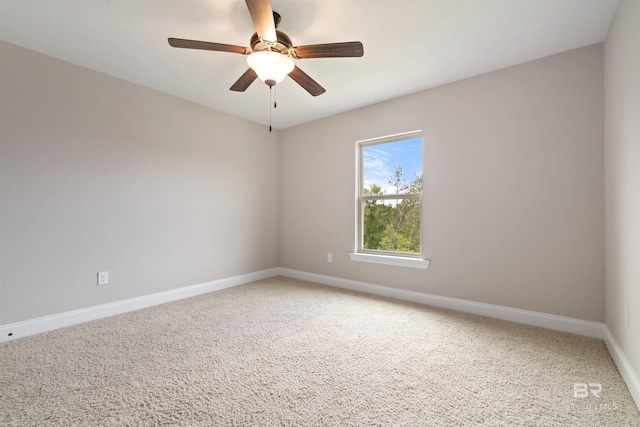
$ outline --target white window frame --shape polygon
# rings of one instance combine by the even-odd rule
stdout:
[[[355,226],[356,230],[355,252],[349,253],[350,259],[354,261],[424,269],[428,268],[430,261],[424,258],[424,242],[423,214],[424,210],[423,199],[424,186],[422,192],[418,193],[380,195],[376,196],[365,196],[363,182],[363,147],[400,141],[420,137],[422,142],[422,161],[424,165],[424,139],[422,130],[414,131],[357,141],[356,142],[356,220]],[[363,207],[365,202],[369,200],[397,200],[400,199],[418,199],[420,203],[420,253],[414,253],[364,249],[363,247],[364,238],[363,234],[364,226]]]

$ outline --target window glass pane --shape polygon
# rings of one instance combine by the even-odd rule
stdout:
[[[422,138],[418,136],[410,139],[380,144],[362,146],[362,179],[364,195],[389,194],[402,194],[419,192],[422,188]]]
[[[420,199],[401,199],[399,200],[372,200],[364,201],[362,206],[363,218],[363,250],[377,250],[420,253]]]

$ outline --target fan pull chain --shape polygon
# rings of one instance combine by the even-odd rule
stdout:
[[[272,125],[271,127],[272,121],[272,111],[271,106],[272,94],[272,90],[275,85],[269,87],[270,91],[269,110],[269,132],[273,131],[272,130]],[[277,87],[273,92],[273,109],[277,108]]]
[[[272,115],[271,102],[272,86],[270,86],[270,90],[269,95],[270,93],[269,106],[269,132],[273,131],[272,130],[272,125],[271,127],[272,121]]]

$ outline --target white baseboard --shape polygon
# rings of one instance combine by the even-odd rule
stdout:
[[[0,342],[7,341],[89,321],[124,313],[165,303],[232,287],[259,280],[280,275],[279,267],[212,281],[148,295],[85,308],[4,325],[0,325]]]
[[[634,370],[626,356],[618,344],[610,330],[605,325],[605,336],[604,340],[611,356],[628,388],[630,393],[634,400],[640,412],[640,378],[637,372]]]
[[[469,313],[519,323],[601,339],[605,339],[605,329],[603,323],[589,321],[502,306],[482,303],[465,300],[394,288],[362,282],[294,270],[281,268],[280,272],[282,276],[294,278],[350,290],[417,303]]]
[[[0,342],[6,341],[106,317],[132,311],[239,285],[279,275],[365,293],[407,301],[444,308],[566,332],[602,339],[606,339],[605,324],[542,313],[434,295],[334,277],[279,267],[222,279],[143,296],[51,315],[0,326]]]

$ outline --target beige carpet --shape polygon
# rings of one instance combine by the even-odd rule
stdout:
[[[640,414],[604,346],[600,340],[343,291],[286,278],[276,278],[0,344],[0,425],[31,426],[127,426],[131,425],[234,426],[640,426]],[[574,397],[574,383],[598,383],[603,387],[599,397]]]

